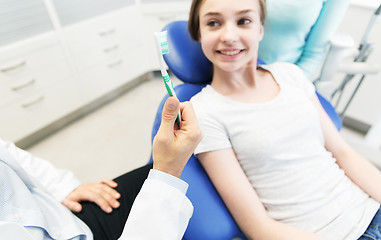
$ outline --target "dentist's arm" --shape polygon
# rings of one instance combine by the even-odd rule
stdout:
[[[19,148],[12,142],[6,142],[0,139],[0,144],[8,151],[27,173],[35,179],[51,194],[60,202],[71,192],[80,185],[80,182],[72,172],[64,169],[58,169],[52,164],[46,160],[40,158],[33,155],[29,152]]]
[[[325,50],[327,45],[339,26],[344,16],[349,5],[349,0],[328,0],[323,2],[323,6],[319,16],[317,20],[310,31],[307,37],[303,52],[302,54],[296,63],[300,68],[302,68],[308,78],[311,79],[322,61],[325,54]]]
[[[202,135],[195,116],[192,106],[189,102],[179,103],[177,99],[170,97],[164,105],[161,125],[153,143],[153,168],[143,186],[134,203],[120,239],[150,239],[177,240],[182,238],[188,224],[189,219],[193,212],[193,207],[189,200],[185,195],[188,185],[179,178],[190,156],[201,139]],[[175,123],[175,119],[180,108],[182,115],[182,120],[180,130]]]

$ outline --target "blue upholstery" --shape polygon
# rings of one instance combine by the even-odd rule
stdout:
[[[190,184],[187,194],[194,206],[194,212],[184,236],[184,239],[191,240],[230,240],[236,237],[246,239],[233,219],[222,201],[204,170],[197,159],[192,155],[185,168],[182,174],[182,179]],[[212,65],[206,58],[203,53],[199,42],[193,41],[188,33],[186,21],[178,21],[168,24],[163,30],[168,30],[168,45],[170,50],[169,54],[163,56],[170,70],[181,80],[185,83],[175,87],[175,91],[180,101],[186,101],[201,90],[212,78]],[[168,97],[168,94],[162,101],[159,106],[152,131],[152,141],[160,126],[162,109],[165,102]],[[319,99],[324,100],[323,106],[331,108],[329,114],[335,113],[341,124],[341,121],[331,105],[319,95]],[[264,63],[259,61],[260,65]]]
[[[178,78],[185,83],[198,84],[209,83],[212,79],[212,64],[205,56],[202,51],[200,43],[192,39],[187,28],[187,21],[177,21],[168,24],[163,30],[167,30],[168,34],[167,35],[168,40],[169,54],[165,54],[164,58],[169,68],[174,74]]]
[[[317,95],[320,102],[326,112],[331,119],[334,124],[338,130],[341,130],[342,126],[343,126],[342,121],[342,120],[330,102],[328,101],[322,96],[317,92],[316,91],[316,95]]]

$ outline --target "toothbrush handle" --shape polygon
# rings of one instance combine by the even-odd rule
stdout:
[[[175,97],[177,98],[176,94],[174,90],[172,80],[171,82],[170,78],[168,74],[164,76],[163,77],[163,78],[165,85],[167,91],[170,97]],[[179,109],[179,112],[177,116],[176,121],[178,125],[179,129],[180,128],[181,118],[181,113]]]

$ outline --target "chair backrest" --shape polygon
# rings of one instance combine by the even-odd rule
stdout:
[[[190,35],[187,28],[187,21],[177,21],[170,23],[164,27],[163,31],[167,31],[168,45],[170,53],[163,56],[169,68],[174,74],[178,78],[185,83],[196,84],[204,84],[209,83],[212,79],[212,64],[205,56],[201,48],[201,44],[198,42],[193,40]]]

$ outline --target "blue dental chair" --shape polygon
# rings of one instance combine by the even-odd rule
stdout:
[[[184,236],[185,240],[218,240],[247,239],[236,224],[211,182],[203,168],[196,157],[192,155],[183,171],[181,178],[189,184],[189,188],[187,194],[194,206],[194,212]],[[185,83],[174,88],[180,101],[188,101],[192,96],[196,94],[207,84],[211,82],[212,78],[212,68],[211,64],[203,54],[200,43],[192,40],[188,32],[187,25],[187,21],[176,21],[167,25],[163,30],[168,31],[168,45],[170,50],[169,54],[163,56],[169,68],[177,78]],[[342,125],[341,120],[329,102],[319,95],[318,95],[321,102],[339,130]],[[159,105],[152,130],[152,141],[158,130],[161,122],[161,116],[163,107],[168,95],[167,95]],[[261,64],[263,62],[257,61]]]

